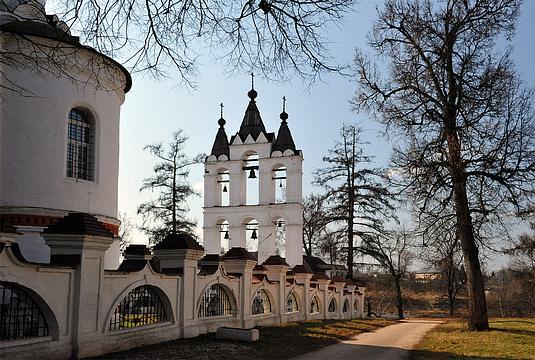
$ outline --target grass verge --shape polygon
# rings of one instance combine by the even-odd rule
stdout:
[[[285,359],[348,339],[360,333],[372,331],[385,326],[395,324],[396,321],[375,319],[371,320],[322,320],[290,323],[282,326],[260,327],[260,341],[252,343],[216,340],[214,334],[209,334],[190,339],[181,339],[161,344],[153,345],[100,357],[97,359],[116,360],[180,359],[197,360],[234,359],[238,360],[247,359]]]
[[[491,359],[535,359],[535,319],[510,318],[506,319],[490,319],[491,330],[487,332],[476,332],[468,331],[465,321],[461,320],[454,320],[438,326],[426,335],[415,351],[411,351],[411,360],[436,359],[483,359],[487,360]]]

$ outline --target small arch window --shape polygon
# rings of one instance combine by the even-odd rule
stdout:
[[[156,291],[152,287],[144,285],[134,289],[126,295],[116,308],[110,320],[109,329],[112,331],[142,326],[156,323],[164,321],[168,319],[162,300]]]
[[[359,309],[358,302],[358,299],[355,299],[353,307],[353,309],[356,313]]]
[[[254,315],[258,314],[271,313],[272,309],[271,308],[271,303],[269,297],[266,292],[265,290],[259,290],[256,294],[253,300],[252,307],[252,314]]]
[[[75,108],[70,111],[68,119],[67,142],[66,177],[90,181],[94,181],[94,122],[91,116],[86,110]]]
[[[297,299],[294,293],[291,293],[288,297],[286,303],[286,311],[287,313],[296,312],[298,311],[298,304]]]
[[[311,314],[318,313],[320,312],[319,307],[319,302],[317,298],[317,296],[314,296],[311,301],[310,306],[310,312]]]
[[[347,299],[345,299],[343,306],[343,312],[345,313],[349,311],[349,303]]]
[[[336,312],[336,302],[334,298],[332,298],[329,304],[328,310],[331,314],[332,313]]]
[[[232,315],[232,309],[230,299],[224,288],[221,285],[215,284],[207,288],[202,295],[199,307],[198,313],[198,317],[202,318],[205,317],[217,316]]]
[[[29,294],[20,287],[14,284],[5,282],[0,282],[0,341],[9,340],[15,340],[34,337],[43,337],[49,335],[49,329],[48,324],[41,310]]]

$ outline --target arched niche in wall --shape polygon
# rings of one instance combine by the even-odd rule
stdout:
[[[314,295],[311,300],[310,305],[310,314],[315,314],[320,312],[320,308],[318,296]]]
[[[202,318],[220,316],[230,316],[236,313],[236,302],[231,290],[227,287],[221,284],[216,283],[206,287],[199,300],[198,306],[197,317]]]
[[[128,292],[116,306],[110,317],[108,330],[113,331],[131,328],[153,324],[166,321],[171,319],[166,308],[164,301],[167,299],[161,290],[155,287],[148,285],[143,285],[135,288]]]
[[[10,282],[0,281],[0,341],[28,339],[28,338],[52,336],[52,338],[57,339],[59,334],[59,328],[55,317],[52,311],[46,302],[34,291],[28,288],[15,283]]]
[[[349,303],[348,299],[345,299],[343,305],[343,312],[345,313],[349,312]]]
[[[335,313],[337,310],[337,306],[336,299],[333,297],[332,296],[329,302],[328,311],[330,313]]]
[[[245,205],[259,205],[259,157],[257,153],[253,151],[249,151],[244,154],[243,161],[243,175],[245,178]]]
[[[271,301],[267,291],[263,289],[259,289],[255,294],[252,301],[252,315],[263,314],[271,313],[272,311]]]
[[[286,312],[289,313],[295,312],[299,311],[299,304],[296,296],[294,292],[292,291],[289,295],[286,300]]]

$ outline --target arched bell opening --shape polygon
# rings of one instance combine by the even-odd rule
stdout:
[[[286,223],[284,218],[280,217],[276,217],[272,220],[275,227],[274,236],[275,234],[275,255],[278,255],[282,257],[286,257]]]
[[[217,182],[218,184],[217,191],[218,189],[218,206],[229,206],[230,202],[230,175],[228,169],[219,169],[218,172]]]
[[[274,183],[275,195],[275,203],[287,203],[287,170],[285,166],[280,165],[275,167],[272,171],[272,179]]]
[[[246,243],[246,250],[250,252],[257,252],[259,243],[260,236],[259,229],[259,224],[257,220],[253,218],[249,218],[244,221],[243,225],[245,233]]]
[[[229,231],[230,225],[228,221],[226,220],[221,220],[217,225],[219,229],[219,242],[220,254],[222,255],[227,252],[230,248],[230,235]]]
[[[245,177],[246,191],[245,193],[246,197],[245,205],[259,205],[259,155],[255,152],[248,152],[244,158],[243,171],[243,176]]]

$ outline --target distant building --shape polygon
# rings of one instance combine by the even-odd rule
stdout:
[[[443,273],[435,269],[431,268],[426,268],[428,269],[422,269],[418,271],[416,271],[412,273],[413,277],[416,282],[426,283],[438,280],[442,280],[444,277]]]

